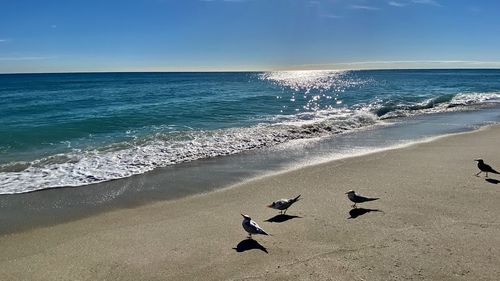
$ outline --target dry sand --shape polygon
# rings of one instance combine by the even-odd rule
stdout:
[[[450,136],[400,149],[391,150],[322,164],[254,180],[227,189],[191,197],[109,212],[71,222],[0,237],[0,280],[327,280],[500,280],[500,183],[473,175],[478,171],[473,158],[481,157],[500,170],[500,127],[496,126],[474,132]],[[279,213],[264,206],[274,199],[294,196],[301,193],[303,198],[286,213],[296,217],[280,223],[264,222]],[[350,189],[382,199],[359,206],[374,211],[349,219],[350,203],[343,193]],[[240,212],[248,214],[274,236],[255,236],[256,244],[243,241],[246,235],[242,229]],[[498,174],[489,177],[500,179]]]

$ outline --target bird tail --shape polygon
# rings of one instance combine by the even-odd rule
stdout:
[[[380,199],[378,198],[367,198],[366,201],[374,201]]]
[[[292,199],[291,201],[295,202],[298,201],[301,196],[302,195],[298,195],[298,196]]]
[[[500,174],[498,171],[494,170],[490,171],[495,174]]]

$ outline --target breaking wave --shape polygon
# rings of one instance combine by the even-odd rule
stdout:
[[[467,110],[476,108],[479,106],[487,106],[490,104],[500,102],[500,92],[493,92],[491,93],[461,93],[454,95],[445,95],[425,100],[421,102],[409,103],[401,103],[395,104],[390,102],[383,105],[375,103],[367,107],[368,109],[378,116],[380,120],[401,117],[406,117],[414,115],[423,114]]]
[[[376,123],[376,116],[367,112],[346,110],[340,110],[336,112],[320,112],[315,119],[304,121],[300,119],[305,116],[285,117],[277,117],[281,121],[273,124],[260,124],[252,127],[223,129],[211,131],[189,131],[172,136],[167,134],[158,134],[147,139],[138,140],[131,143],[121,143],[105,147],[98,150],[84,151],[76,150],[69,153],[56,155],[30,162],[16,162],[0,166],[0,194],[8,194],[28,192],[49,188],[69,186],[79,186],[122,178],[144,173],[157,168],[200,159],[235,154],[243,151],[256,149],[287,142],[291,140],[313,138],[337,134],[359,128],[365,127]]]

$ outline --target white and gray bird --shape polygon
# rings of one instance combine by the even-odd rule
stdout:
[[[280,214],[284,212],[286,214],[287,209],[293,204],[298,201],[301,195],[296,196],[298,197],[287,199],[282,199],[272,202],[273,203],[267,206],[270,208],[280,210]]]
[[[352,208],[356,208],[356,204],[365,202],[372,201],[379,199],[380,198],[372,198],[366,197],[356,193],[355,191],[351,190],[347,192],[346,192],[348,199],[355,203],[352,206]]]
[[[259,225],[248,216],[243,214],[241,214],[243,217],[242,226],[245,231],[249,234],[249,238],[252,238],[252,234],[255,234],[270,235],[264,231]]]

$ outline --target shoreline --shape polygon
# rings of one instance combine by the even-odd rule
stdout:
[[[161,168],[134,176],[85,186],[48,188],[25,193],[0,195],[0,206],[3,210],[3,224],[0,228],[0,236],[32,230],[39,228],[48,227],[96,216],[104,213],[139,207],[166,201],[178,200],[195,196],[205,195],[209,193],[223,191],[258,180],[280,175],[306,168],[327,164],[331,162],[348,160],[352,158],[363,157],[383,152],[402,149],[456,135],[473,133],[500,125],[494,124],[484,124],[477,128],[467,130],[464,128],[458,132],[441,134],[415,139],[380,147],[375,146],[371,147],[367,146],[351,152],[310,159],[305,158],[298,162],[291,162],[273,169],[259,172],[250,172],[246,176],[237,175],[228,180],[215,182],[211,187],[204,190],[193,190],[192,182],[186,182],[186,178],[191,177],[192,172],[183,170],[195,165],[195,173],[204,168],[206,163],[224,161],[231,163],[231,158],[239,158],[246,159],[247,154],[266,153],[266,151],[248,151],[234,155],[199,160]],[[185,174],[180,182],[166,187],[153,187],[152,190],[132,191],[136,185],[153,185],[166,181],[171,181],[170,176]],[[338,138],[392,127],[393,123],[356,130],[333,136],[331,140],[338,140]],[[32,208],[36,213],[17,214],[16,210],[5,208],[10,203],[10,199],[25,198],[18,202],[13,200],[12,205],[18,204]],[[34,205],[38,202],[51,199],[45,208]],[[293,143],[287,143],[279,150],[288,150]],[[67,199],[72,200],[73,196],[80,198],[66,204],[61,202]],[[78,200],[84,202],[96,200],[96,203],[87,203],[79,204]],[[317,143],[322,142],[329,139],[318,139]],[[309,145],[314,146],[313,142],[305,142]],[[22,224],[15,221],[21,220]],[[230,165],[227,169],[233,169]],[[40,211],[46,211],[41,215]],[[221,168],[216,166],[216,170]]]
[[[472,176],[478,171],[472,159],[482,157],[495,168],[500,168],[500,151],[496,148],[500,134],[500,125],[490,125],[477,130],[439,137],[407,146],[318,164],[254,179],[211,192],[129,208],[119,209],[64,223],[1,236],[0,279],[51,280],[55,279],[164,280],[194,280],[202,278],[209,280],[271,279],[354,280],[428,279],[437,280],[494,280],[500,273],[495,265],[500,263],[500,249],[493,247],[500,243],[500,225],[495,217],[500,211],[500,191],[496,175],[490,175],[491,181]],[[281,222],[267,222],[279,213],[264,206],[274,199],[299,195],[304,197],[286,213],[293,217]],[[256,243],[245,242],[240,213],[247,213],[272,235],[255,237]],[[368,212],[352,217],[350,204],[343,193],[350,189],[382,199],[359,206]]]
[[[133,176],[85,186],[73,186],[48,188],[24,193],[12,194],[5,194],[0,196],[0,205],[4,214],[3,223],[0,227],[0,236],[69,222],[117,210],[133,208],[164,201],[177,200],[188,197],[226,190],[245,183],[335,161],[366,156],[371,154],[400,149],[436,140],[445,137],[482,130],[494,125],[487,125],[483,124],[473,129],[464,127],[457,132],[450,132],[403,141],[395,141],[391,144],[382,146],[365,144],[352,151],[306,158],[299,156],[299,162],[294,154],[283,166],[283,159],[278,161],[278,165],[270,169],[259,171],[234,171],[233,159],[237,159],[236,166],[251,157],[270,154],[276,147],[264,150],[252,150],[229,156],[204,159],[156,169],[145,173]],[[327,138],[296,140],[305,144],[306,149],[312,151],[318,148],[318,143],[335,143],[344,138],[348,139],[359,134],[369,134],[398,126],[407,127],[410,117],[402,126],[397,123],[380,124],[361,129],[357,129]],[[218,180],[212,183],[214,179],[210,174],[202,171],[208,165],[215,165],[211,170],[229,170],[224,175],[230,179]],[[198,184],[189,181],[193,173],[203,177],[203,184],[211,183],[211,187],[199,190]],[[297,145],[290,142],[282,145],[278,151],[287,151]],[[19,212],[19,208],[10,206],[20,205],[30,207]],[[258,158],[257,165],[267,161]],[[137,189],[138,186],[153,186],[149,188]],[[229,163],[220,166],[220,161]],[[420,116],[420,118],[428,118],[433,116]],[[171,180],[178,177],[182,180]],[[441,116],[449,116],[445,112]],[[163,186],[167,182],[168,186]]]

